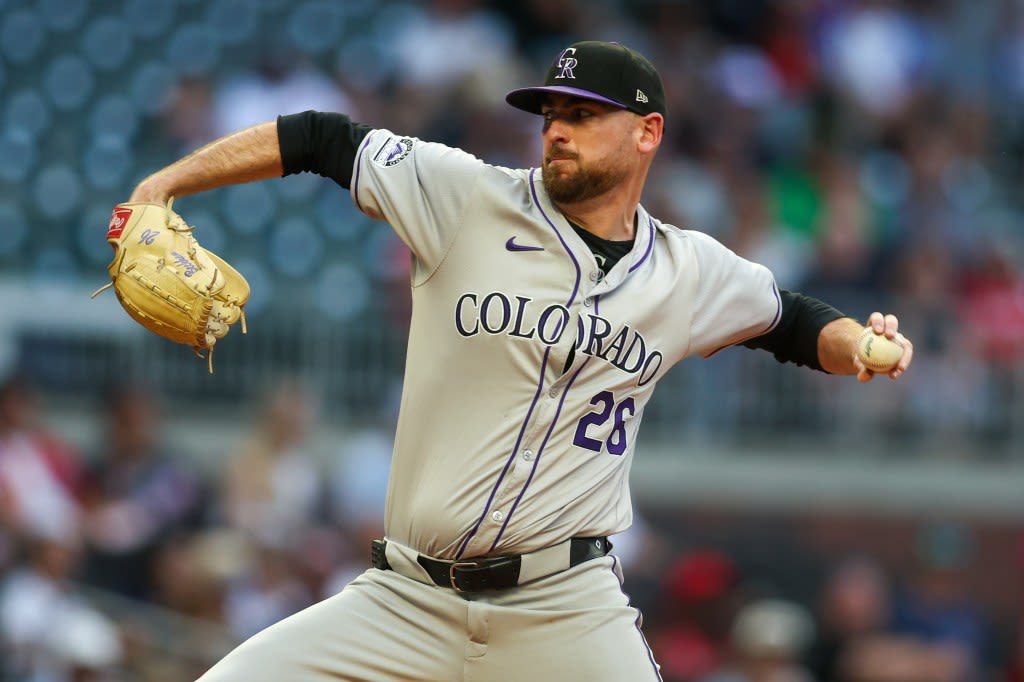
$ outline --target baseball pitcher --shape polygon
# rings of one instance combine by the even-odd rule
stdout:
[[[913,349],[893,316],[874,312],[864,326],[821,301],[779,289],[767,268],[741,258],[707,235],[665,224],[639,204],[648,170],[661,142],[667,114],[662,82],[649,60],[621,44],[587,41],[571,44],[554,57],[543,85],[511,91],[507,103],[540,117],[544,153],[536,169],[512,169],[490,165],[461,150],[351,121],[341,113],[306,112],[282,117],[217,140],[140,182],[128,203],[164,206],[172,197],[300,172],[313,172],[339,183],[363,212],[390,225],[414,254],[411,282],[413,304],[406,373],[387,499],[385,537],[372,545],[372,566],[338,594],[261,632],[228,655],[202,678],[206,682],[354,681],[489,682],[640,682],[660,680],[658,667],[640,630],[640,617],[621,588],[622,572],[607,538],[632,523],[628,475],[643,411],[660,379],[679,361],[739,344],[770,351],[778,360],[867,381],[875,374],[856,355],[857,338],[866,328],[903,347],[902,356],[886,373],[895,380],[910,366]]]

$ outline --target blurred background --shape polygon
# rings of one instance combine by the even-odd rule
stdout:
[[[0,680],[191,680],[244,637],[332,593],[368,564],[368,539],[379,534],[408,319],[407,252],[386,226],[359,215],[343,189],[312,175],[218,190],[176,202],[204,245],[228,258],[253,284],[246,338],[236,331],[217,346],[214,376],[187,349],[153,337],[129,320],[111,294],[88,298],[106,280],[108,215],[142,177],[216,137],[275,116],[312,108],[348,112],[357,121],[459,146],[498,166],[532,167],[540,152],[539,120],[504,105],[506,90],[539,80],[551,58],[570,41],[587,38],[623,41],[652,58],[665,80],[670,117],[643,204],[666,222],[710,233],[742,255],[772,267],[780,286],[818,296],[863,320],[872,310],[895,311],[915,345],[914,367],[904,379],[865,385],[779,364],[766,354],[737,348],[674,368],[648,408],[633,470],[636,526],[615,541],[665,681],[939,682],[1024,681],[1024,180],[1024,1],[1002,0],[0,0]]]

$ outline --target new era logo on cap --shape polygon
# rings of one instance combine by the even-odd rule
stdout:
[[[506,101],[513,106],[535,114],[541,113],[541,106],[547,93],[555,92],[600,101],[632,111],[640,115],[655,113],[666,114],[665,97],[660,77],[651,62],[637,52],[619,43],[595,41],[581,41],[563,49],[549,66],[544,85],[513,90],[506,97]]]

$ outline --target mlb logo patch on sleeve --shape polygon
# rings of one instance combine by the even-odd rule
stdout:
[[[413,146],[413,140],[407,137],[399,138],[391,136],[384,143],[373,156],[372,161],[376,164],[383,167],[388,167],[396,165],[406,158],[411,151]]]

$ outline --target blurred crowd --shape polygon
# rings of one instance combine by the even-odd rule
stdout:
[[[316,397],[296,380],[274,385],[236,441],[222,451],[201,453],[214,470],[205,469],[165,431],[160,397],[142,385],[118,385],[97,400],[98,441],[74,446],[54,432],[42,417],[36,388],[22,377],[12,377],[0,387],[0,680],[50,681],[89,679],[188,680],[231,644],[338,590],[365,567],[370,538],[381,536],[387,471],[391,452],[390,431],[371,427],[336,447],[327,461],[312,445],[319,418]]]
[[[194,678],[237,643],[285,617],[336,592],[367,567],[369,540],[382,534],[385,489],[392,444],[390,415],[326,449],[314,438],[321,421],[317,397],[303,382],[288,380],[272,386],[228,442],[209,445],[206,453],[187,452],[167,427],[164,399],[143,384],[116,384],[95,401],[95,442],[71,443],[48,422],[44,404],[32,383],[16,375],[0,385],[0,679],[21,682],[160,682]],[[821,526],[815,531],[763,526],[763,521],[741,513],[729,523],[677,508],[646,512],[640,508],[634,528],[612,539],[626,572],[626,588],[644,617],[644,629],[667,682],[1020,682],[1024,664],[1024,536],[1018,528],[995,539],[995,553],[965,519],[912,523],[912,546],[889,552],[882,536],[844,538],[843,525],[812,514],[803,521]],[[1021,545],[1007,552],[1007,538]]]
[[[223,133],[308,107],[344,111],[360,122],[459,146],[494,164],[534,166],[540,150],[538,121],[503,104],[506,90],[539,79],[553,55],[572,40],[619,39],[651,57],[667,84],[669,119],[643,203],[667,222],[708,232],[738,252],[771,267],[782,287],[810,292],[862,317],[875,307],[896,310],[916,342],[915,368],[902,395],[920,429],[978,437],[964,446],[981,451],[1024,441],[1024,208],[1018,191],[1024,176],[1024,4],[1015,0],[440,0],[368,3],[262,2],[218,24],[222,2],[100,2],[110,18],[143,8],[147,32],[180,19],[191,41],[140,41],[174,66],[143,60],[132,92],[94,116],[82,173],[45,173],[31,186],[31,160],[46,155],[37,129],[47,119],[32,98],[5,99],[0,180],[18,199],[0,201],[0,265],[29,262],[21,223],[40,222],[100,275],[110,253],[97,226],[143,175]],[[92,444],[70,444],[54,434],[31,381],[14,376],[0,388],[0,679],[37,682],[189,680],[240,639],[337,590],[366,565],[367,539],[379,534],[390,447],[390,416],[323,453],[310,440],[320,417],[316,396],[298,382],[272,387],[237,443],[222,451],[186,452],[162,426],[166,397],[146,384],[117,385],[91,403],[99,434]],[[743,543],[680,540],[672,525],[642,522],[619,540],[630,588],[667,682],[1024,682],[1023,545],[997,613],[969,587],[967,576],[996,569],[977,562],[968,528],[940,525],[920,528],[907,567],[871,553],[851,555],[774,556],[774,564],[744,562]],[[292,178],[278,191],[259,184],[183,205],[215,252],[232,239],[233,260],[254,283],[253,311],[302,298],[313,300],[331,322],[384,313],[401,335],[407,315],[406,254],[386,229],[367,230],[342,193]],[[19,3],[0,3],[1,82],[17,83],[16,46],[32,37]],[[58,21],[90,3],[49,1],[34,7],[55,37],[65,30]],[[67,277],[80,267],[46,247],[33,269]],[[768,589],[767,578],[782,565],[798,573],[800,589]],[[74,88],[61,88],[52,115],[75,114]],[[68,216],[83,210],[91,216],[83,239]],[[103,59],[115,59],[122,41],[106,39]],[[340,31],[337,23],[358,14],[358,30]],[[353,262],[324,260],[336,250]]]
[[[139,134],[140,175],[221,134],[306,107],[342,111],[359,121],[463,148],[492,163],[516,167],[535,166],[540,150],[539,121],[504,104],[504,92],[538,80],[557,51],[579,37],[620,40],[646,53],[659,68],[667,87],[669,118],[643,201],[653,213],[674,224],[710,233],[740,254],[771,267],[781,287],[808,292],[862,318],[876,308],[897,311],[916,343],[914,389],[903,397],[909,430],[970,434],[997,445],[1024,439],[1012,417],[1024,408],[1024,210],[1019,191],[1024,174],[1024,7],[1018,0],[638,0],[425,0],[417,3],[387,2],[357,21],[361,30],[335,49],[269,34],[243,70],[194,69],[178,80],[165,105]],[[245,259],[242,268],[258,280],[253,308],[293,299],[301,288],[319,282],[308,297],[333,319],[379,313],[377,306],[404,300],[406,254],[390,232],[369,227],[340,193],[315,182],[280,194],[297,196],[299,206],[274,221],[274,194],[261,184],[216,197],[197,199],[196,217],[215,251],[223,240],[215,225],[235,221],[247,245],[240,252],[266,242],[270,267]],[[319,261],[333,238],[357,262],[340,265]],[[280,223],[265,239],[260,230],[270,222]],[[342,286],[353,296],[332,296]],[[358,272],[371,272],[369,287]]]
[[[1024,434],[1016,417],[1024,408],[1024,209],[1018,191],[1024,172],[1024,5],[1018,0],[382,0],[377,2],[132,0],[19,2],[0,10],[0,115],[0,184],[11,191],[0,199],[0,268],[33,283],[101,282],[110,252],[98,229],[140,178],[208,141],[244,126],[308,108],[344,111],[360,122],[459,146],[494,164],[535,166],[540,152],[539,120],[504,104],[507,90],[539,80],[553,56],[569,42],[585,37],[623,41],[649,56],[662,72],[668,97],[669,121],[643,200],[652,213],[673,224],[710,233],[742,255],[769,265],[781,286],[826,299],[859,319],[878,308],[897,311],[916,346],[915,372],[896,389],[900,436],[934,436],[940,444],[978,438],[986,454],[1019,451]],[[267,319],[301,309],[304,321],[369,329],[383,316],[397,323],[380,332],[401,339],[406,331],[408,254],[392,232],[360,215],[342,191],[316,176],[305,175],[183,198],[178,204],[209,249],[227,255],[252,283],[251,315]],[[826,404],[830,395],[804,373],[793,392]],[[720,415],[733,410],[729,390],[696,400]],[[62,40],[80,30],[81,41]]]

